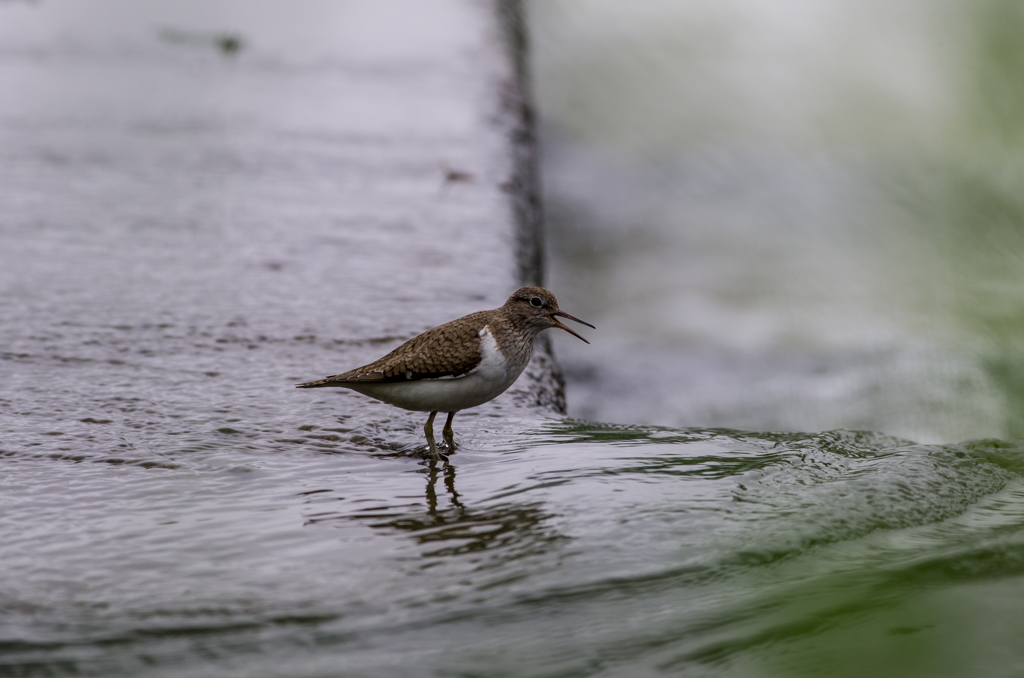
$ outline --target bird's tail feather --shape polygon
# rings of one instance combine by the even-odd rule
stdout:
[[[333,381],[329,378],[317,380],[298,384],[297,383],[296,388],[308,388],[331,387],[343,387],[344,383],[336,381]]]

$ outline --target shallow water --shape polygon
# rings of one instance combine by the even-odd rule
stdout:
[[[501,136],[486,111],[494,91],[476,9],[446,5],[456,17],[425,37],[416,27],[440,15],[368,14],[329,14],[334,3],[280,17],[272,7],[175,3],[158,21],[123,4],[1,3],[3,44],[0,103],[0,315],[0,676],[631,676],[1012,675],[1024,668],[1018,603],[1024,584],[1024,446],[993,440],[955,445],[919,445],[883,434],[842,431],[810,434],[599,424],[528,406],[529,388],[455,418],[458,449],[447,466],[423,459],[422,416],[392,409],[350,392],[296,391],[293,384],[367,361],[432,324],[499,302],[516,281],[508,232],[478,226],[507,209]],[[214,36],[231,28],[243,37],[239,53],[222,54]],[[442,162],[473,172],[471,182],[444,184]]]
[[[305,411],[251,412],[216,431],[212,422],[190,434],[147,422],[152,415],[125,412],[112,421],[63,424],[60,437],[28,429],[5,442],[2,523],[4,666],[14,675],[660,675],[853,675],[890,671],[895,657],[902,675],[990,675],[1024,661],[1015,639],[1022,630],[1013,599],[1024,585],[1024,447],[992,441],[958,446],[921,446],[874,434],[842,432],[806,435],[607,426],[562,419],[464,417],[458,451],[447,466],[423,461],[416,434],[387,423],[355,425],[334,413],[348,397]],[[113,439],[132,436],[132,449],[117,449]],[[92,455],[98,437],[111,441]]]

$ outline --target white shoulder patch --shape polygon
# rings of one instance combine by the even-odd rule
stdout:
[[[487,372],[491,372],[496,369],[504,369],[498,367],[506,362],[505,356],[501,352],[493,335],[489,327],[485,326],[479,333],[481,340],[480,344],[481,358],[480,364],[470,372],[481,370]]]

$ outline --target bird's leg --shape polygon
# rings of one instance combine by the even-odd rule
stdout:
[[[454,452],[455,446],[452,425],[453,419],[455,415],[455,412],[449,412],[447,418],[443,431],[443,438],[448,445],[450,450]]]
[[[435,460],[440,458],[437,450],[433,433],[433,421],[438,411],[432,411],[430,414],[425,424],[424,429],[429,448],[430,451]]]

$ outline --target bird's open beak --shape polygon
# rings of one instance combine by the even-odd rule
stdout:
[[[589,344],[589,342],[583,337],[567,326],[557,320],[555,316],[560,316],[595,329],[597,329],[594,326],[571,315],[560,310],[558,310],[549,316],[554,325],[568,332],[574,336]]]

